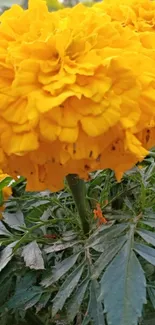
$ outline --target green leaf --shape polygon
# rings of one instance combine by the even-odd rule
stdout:
[[[87,287],[89,283],[89,281],[87,277],[80,285],[75,293],[72,297],[68,304],[67,305],[67,313],[69,322],[72,322],[77,314],[78,312],[84,297]]]
[[[54,243],[53,245],[46,248],[44,250],[47,254],[49,253],[56,252],[66,249],[70,247],[72,247],[77,244],[81,242],[79,241],[67,242],[63,243],[65,242],[59,242],[61,241]]]
[[[51,293],[47,292],[46,292],[44,293],[43,293],[36,307],[36,312],[38,313],[41,309],[45,307],[49,300],[51,296]]]
[[[145,170],[145,179],[147,180],[151,177],[155,170],[155,162],[153,159],[152,162],[148,168],[148,169]]]
[[[80,253],[73,255],[65,259],[61,262],[56,265],[52,270],[52,272],[51,276],[48,277],[43,280],[42,279],[41,285],[45,286],[46,287],[50,286],[52,284],[57,281],[67,272],[71,269],[76,262],[80,254]]]
[[[93,265],[92,276],[93,279],[97,279],[100,275],[101,273],[111,261],[121,248],[125,243],[128,237],[124,236],[123,237],[117,238],[108,243],[106,242],[104,246],[104,250],[103,252]]]
[[[112,210],[111,214],[110,212],[106,213],[108,214],[104,213],[105,218],[109,220],[113,220],[113,222],[117,220],[120,221],[124,221],[122,220],[126,221],[132,219],[132,214],[127,213],[129,214],[122,212],[124,211],[118,210]]]
[[[13,242],[1,251],[0,252],[0,271],[5,267],[12,258],[13,256],[13,248],[16,244],[16,242]]]
[[[44,269],[44,261],[42,255],[42,253],[36,241],[34,241],[30,243],[23,248],[22,254],[21,256],[23,257],[26,264],[29,268],[37,270],[42,269]]]
[[[154,325],[155,323],[155,317],[150,320],[143,321],[142,325]]]
[[[105,250],[104,249],[105,242],[110,242],[113,238],[117,237],[129,227],[129,225],[127,224],[120,224],[118,225],[113,225],[111,228],[107,229],[99,234],[98,233],[98,237],[93,241],[89,238],[87,242],[86,247],[91,247],[97,250],[101,251]]]
[[[33,207],[29,212],[27,218],[28,220],[36,222],[34,221],[40,221],[41,218],[44,212],[48,210],[47,209],[49,206],[49,201],[46,202],[46,200],[44,204],[43,202],[44,201],[39,201],[41,202],[38,202],[35,204],[39,206],[33,206]]]
[[[84,318],[82,322],[82,325],[86,325],[90,324],[91,318],[90,320],[90,316],[86,313],[86,316],[85,314]]]
[[[87,324],[88,323],[86,322],[89,316],[92,321],[93,321],[93,325],[103,325],[105,324],[104,317],[104,313],[101,301],[98,301],[99,287],[98,283],[96,280],[92,280],[91,282],[90,291],[90,297],[88,309],[86,317],[85,322],[83,322],[83,324]]]
[[[7,236],[9,236],[10,238],[11,233],[7,230],[3,223],[0,221],[0,235]]]
[[[140,325],[154,325],[155,323],[155,313],[151,312],[153,313],[147,313],[147,314],[145,318]]]
[[[133,202],[131,202],[131,201],[127,196],[125,199],[124,197],[124,202],[128,208],[133,214],[134,212],[133,206]]]
[[[39,300],[42,293],[42,289],[41,288],[36,286],[33,286],[29,288],[21,288],[21,289],[16,291],[15,293],[10,299],[6,305],[8,309],[18,309],[27,306],[26,310],[27,309],[29,308],[34,304],[34,300],[32,300],[37,298],[37,300],[36,302],[40,301]],[[30,305],[27,304],[30,303]],[[39,299],[38,298],[39,296]]]
[[[36,280],[36,274],[32,271],[30,271],[27,273],[22,277],[21,277],[17,283],[16,288],[17,291],[19,291],[23,289],[24,291],[24,289],[27,290],[35,284]]]
[[[14,213],[10,213],[6,211],[3,212],[4,221],[12,228],[15,229],[22,231],[21,227],[25,226],[24,217],[24,216],[21,210],[19,210]]]
[[[69,231],[67,231],[62,234],[62,240],[66,242],[74,240],[77,236],[77,234],[71,230]]]
[[[152,287],[148,287],[148,291],[149,297],[153,306],[154,310],[155,308],[155,289]]]
[[[155,220],[153,219],[148,219],[146,220],[140,220],[140,222],[153,228],[155,228]]]
[[[32,304],[34,302],[30,300],[32,299],[36,299],[35,297],[40,295],[41,297],[42,292],[42,288],[38,286],[35,286],[36,278],[36,274],[33,272],[31,271],[27,273],[24,276],[19,278],[19,280],[16,285],[15,292],[14,294],[6,304],[6,307],[9,309],[14,309],[25,308],[26,304],[28,304],[28,302]]]
[[[2,306],[2,305],[5,301],[5,300],[9,294],[11,289],[12,283],[12,277],[8,278],[1,286],[0,293],[0,306]]]
[[[24,183],[26,181],[25,177],[21,176],[15,181],[15,179],[11,186],[13,188],[14,188],[20,185],[23,185],[23,181]]]
[[[152,248],[148,246],[141,244],[139,244],[135,243],[134,248],[136,252],[146,260],[153,265],[155,265],[155,249]]]
[[[105,311],[107,315],[108,324],[115,325],[137,325],[138,319],[141,315],[143,303],[146,303],[146,282],[145,278],[144,273],[138,260],[136,256],[132,250],[132,234],[129,238],[127,242],[117,255],[113,260],[106,270],[101,280],[101,293],[99,299],[104,301]]]
[[[71,294],[77,285],[80,279],[84,269],[84,263],[82,263],[70,274],[60,288],[53,301],[52,314],[54,317],[58,311],[62,309],[67,299],[68,298],[69,298]]]
[[[139,230],[135,231],[148,243],[154,246],[155,246],[155,233],[152,232],[144,229]]]
[[[11,177],[7,177],[5,178],[1,181],[0,182],[0,190],[4,189],[2,188],[9,186],[7,185],[11,185],[10,184],[13,179]]]
[[[3,269],[0,273],[0,287],[2,287],[2,286],[7,280],[8,277],[9,279],[12,278],[13,275],[16,268],[16,264],[14,263],[10,263],[12,264],[8,264],[5,268],[6,269]]]
[[[4,201],[3,194],[2,190],[0,190],[0,206],[2,206]]]
[[[104,224],[97,228],[89,238],[87,242],[88,242],[88,244],[93,240],[97,239],[100,233],[104,233],[102,232],[108,229],[114,225],[114,221],[112,221],[106,224]]]
[[[41,297],[42,293],[43,292],[40,292],[35,295],[29,300],[25,303],[24,308],[26,310],[32,307],[38,303]]]

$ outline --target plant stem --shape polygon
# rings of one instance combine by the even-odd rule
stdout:
[[[128,189],[126,189],[120,192],[116,195],[115,194],[115,198],[114,196],[109,202],[108,200],[108,203],[103,206],[102,205],[102,209],[104,209],[117,199],[127,193],[131,191],[139,186],[139,184],[137,184],[132,187]]]
[[[13,250],[14,252],[19,248],[21,244],[26,243],[33,240],[36,240],[32,237],[29,238],[29,237],[33,232],[35,230],[45,225],[56,224],[58,222],[64,221],[64,219],[64,218],[58,218],[60,219],[56,218],[58,219],[47,220],[49,221],[43,221],[38,223],[30,228],[28,228],[22,227],[23,230],[27,230],[26,231],[23,236],[19,239],[17,243],[14,247]],[[68,218],[68,219],[66,218],[65,220],[68,221],[70,221],[74,219],[72,218]]]
[[[71,191],[79,214],[80,219],[84,234],[87,235],[89,232],[89,203],[87,199],[86,198],[86,189],[85,182],[81,179],[75,174],[68,174],[66,178]]]

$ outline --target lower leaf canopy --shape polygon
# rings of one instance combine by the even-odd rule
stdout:
[[[123,247],[106,270],[101,280],[101,291],[99,299],[100,301],[104,301],[105,311],[107,314],[108,325],[114,325],[118,324],[121,325],[137,325],[138,319],[141,316],[143,304],[146,303],[146,282],[143,270],[131,246],[131,239],[128,239],[127,243]]]

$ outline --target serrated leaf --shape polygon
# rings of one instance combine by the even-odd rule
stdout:
[[[104,224],[97,228],[97,230],[93,232],[93,233],[89,238],[87,242],[89,243],[90,242],[96,239],[97,237],[98,239],[98,235],[101,233],[114,225],[114,221],[112,221],[106,224]]]
[[[77,236],[77,234],[75,232],[71,231],[67,231],[63,233],[62,236],[62,240],[66,242],[74,240]]]
[[[134,213],[133,204],[129,198],[127,196],[125,199],[124,197],[124,202],[128,208],[128,209]]]
[[[145,170],[145,177],[147,181],[152,175],[152,173],[154,173],[155,168],[155,164],[154,160],[153,160],[149,167]]]
[[[53,245],[48,247],[43,250],[47,253],[57,252],[65,249],[66,249],[70,247],[72,247],[77,244],[81,242],[79,241],[67,242],[63,243],[65,242],[59,242],[61,241],[54,243]]]
[[[90,320],[90,316],[86,313],[86,315],[85,315],[81,325],[85,325],[90,324],[91,318]]]
[[[53,283],[57,281],[67,272],[71,269],[76,262],[80,254],[80,253],[73,255],[65,259],[61,262],[56,265],[52,270],[52,272],[51,276],[48,277],[43,280],[42,279],[41,285],[45,286],[46,287],[50,286]]]
[[[0,252],[0,271],[5,267],[12,258],[13,256],[13,248],[16,244],[18,242],[13,242],[1,251]]]
[[[105,323],[104,318],[104,314],[102,305],[101,301],[98,301],[99,286],[97,281],[96,280],[92,280],[91,282],[90,291],[90,297],[88,311],[88,317],[89,315],[92,321],[93,319],[93,325],[104,325]]]
[[[107,313],[108,324],[115,325],[137,325],[138,319],[141,315],[142,309],[143,304],[146,303],[146,282],[145,278],[144,273],[138,260],[135,254],[132,250],[131,244],[132,240],[130,235],[128,241],[116,256],[106,270],[101,280],[101,289],[100,300],[104,299],[105,312]]]
[[[155,220],[151,219],[146,219],[148,220],[141,220],[142,223],[149,226],[153,228],[155,228]]]
[[[32,307],[38,303],[41,297],[42,293],[39,293],[37,294],[30,299],[29,301],[25,303],[24,308],[26,310]]]
[[[9,294],[9,293],[12,288],[11,289],[12,285],[12,278],[13,277],[9,278],[1,285],[0,296],[0,306],[2,306],[2,305]]]
[[[90,237],[88,240],[86,244],[86,247],[91,247],[95,249],[95,246],[98,246],[100,244],[104,244],[107,240],[107,242],[112,240],[112,238],[118,237],[122,232],[126,230],[129,226],[128,224],[120,224],[118,225],[114,225],[108,229],[105,230],[99,234],[98,233],[98,237],[93,241],[91,240],[90,242]]]
[[[104,214],[105,218],[109,220],[113,220],[113,222],[117,220],[121,220],[121,221],[125,220],[124,221],[132,219],[132,215],[128,213],[129,214],[125,213],[121,212],[123,211],[118,210],[114,211],[116,210],[112,210],[112,212],[107,214],[106,213]]]
[[[34,285],[36,281],[36,275],[34,272],[30,271],[27,273],[22,277],[20,277],[16,284],[15,292],[13,296],[9,299],[9,301],[5,304],[8,309],[15,309],[24,308],[26,303],[29,303],[27,302],[32,300],[31,299],[37,295],[42,294],[42,290],[41,288]]]
[[[67,309],[68,321],[71,322],[73,321],[78,312],[83,300],[87,287],[89,283],[89,279],[87,277],[80,285],[79,287],[67,305]]]
[[[23,214],[21,210],[19,210],[14,213],[10,213],[6,211],[3,214],[4,220],[11,228],[22,231],[21,227],[25,226],[24,218]]]
[[[0,221],[0,235],[7,236],[9,236],[10,238],[11,233],[7,230],[3,223]]]
[[[62,309],[65,303],[65,302],[70,296],[73,291],[77,285],[80,279],[84,269],[84,263],[82,263],[70,274],[60,288],[53,301],[52,314],[54,317],[58,311]]]
[[[5,269],[3,269],[0,273],[0,287],[2,287],[2,286],[7,280],[8,277],[9,279],[13,277],[12,276],[15,270],[15,263],[11,263],[11,264],[6,266]]]
[[[36,281],[36,273],[32,272],[34,271],[30,271],[27,273],[22,277],[20,277],[20,278],[16,285],[16,291],[28,290],[29,288],[33,287]]]
[[[151,287],[148,288],[148,293],[152,304],[154,309],[155,309],[155,289]]]
[[[49,201],[45,200],[43,203],[43,199],[41,202],[36,202],[30,206],[32,207],[32,206],[34,207],[30,210],[29,210],[27,218],[29,219],[27,220],[34,221],[40,221],[40,220],[43,216],[44,212],[47,211],[49,205]]]
[[[43,293],[36,307],[36,312],[38,313],[41,309],[45,307],[49,300],[51,296],[51,293],[47,292],[46,292],[44,293]]]
[[[153,265],[155,265],[155,249],[145,245],[141,244],[139,244],[135,243],[134,248],[135,251],[146,260]]]
[[[42,253],[36,241],[34,241],[25,246],[22,252],[22,254],[21,256],[23,257],[26,264],[29,268],[37,270],[40,269],[44,269],[44,261],[42,255]]]
[[[155,245],[155,233],[152,232],[144,229],[139,230],[135,231],[148,243],[153,245],[154,247]]]
[[[111,261],[121,248],[125,243],[128,237],[124,236],[123,237],[117,238],[111,241],[112,242],[105,243],[104,250],[103,252],[93,265],[92,276],[93,279],[97,279],[100,275],[101,273]]]
[[[20,290],[17,290],[13,296],[10,299],[7,303],[6,305],[8,309],[18,309],[22,307],[24,308],[28,302],[31,302],[32,305],[32,299],[35,297],[40,295],[41,297],[42,292],[41,288],[36,286],[32,286],[31,288],[24,288]]]

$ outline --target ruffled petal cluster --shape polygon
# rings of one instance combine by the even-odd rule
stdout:
[[[51,189],[55,191],[63,188],[63,181],[65,176],[70,173],[77,173],[81,177],[87,179],[90,172],[99,169],[110,168],[114,170],[119,180],[123,173],[147,155],[148,149],[155,145],[155,2],[148,0],[106,0],[89,8],[79,4],[73,8],[62,9],[56,12],[48,12],[45,0],[29,0],[29,7],[27,11],[16,5],[0,16],[0,168],[12,176],[23,175],[28,178],[28,189],[33,190]]]

